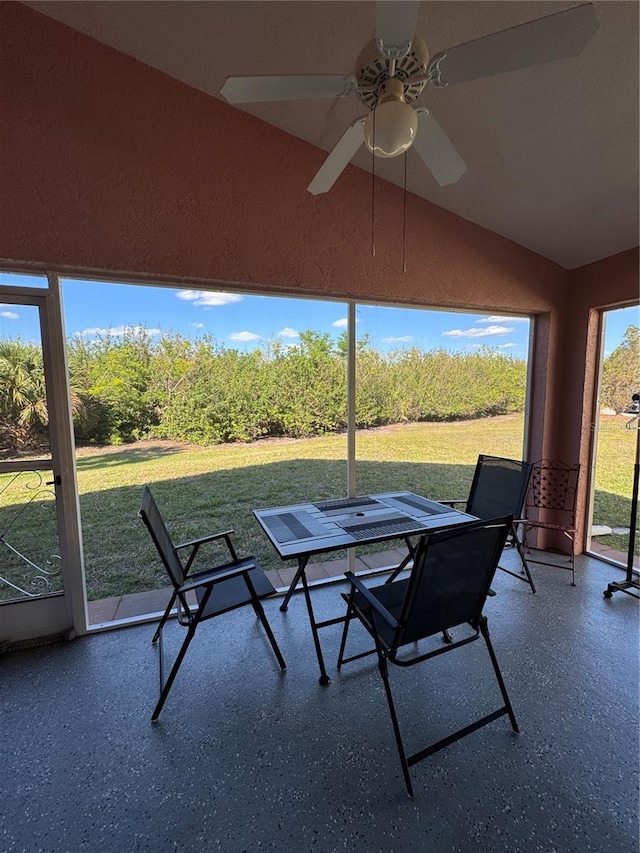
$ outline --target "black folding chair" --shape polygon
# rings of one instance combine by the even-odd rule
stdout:
[[[482,611],[507,536],[511,528],[512,516],[490,520],[476,521],[424,535],[419,541],[409,577],[369,588],[354,574],[346,573],[352,591],[343,595],[348,607],[337,666],[370,654],[377,654],[379,671],[383,681],[408,795],[413,796],[409,767],[507,713],[515,733],[519,731],[515,717],[490,639],[487,620]],[[468,644],[480,637],[484,639],[504,702],[503,706],[415,754],[406,756],[390,686],[387,662],[408,667]],[[469,626],[462,638],[422,653],[415,647],[410,657],[398,657],[403,647],[463,625]],[[348,657],[344,656],[349,626],[354,617],[358,619],[373,638],[375,649]]]
[[[159,644],[160,695],[152,715],[152,722],[157,720],[190,643],[199,624],[203,621],[246,605],[250,603],[263,626],[281,669],[285,669],[286,665],[263,609],[260,600],[273,594],[275,589],[254,557],[238,558],[230,536],[233,531],[229,530],[177,545],[173,543],[149,487],[145,486],[139,514],[147,527],[173,585],[173,593],[151,642]],[[163,672],[162,630],[176,604],[178,623],[187,628],[187,633],[166,681]],[[224,539],[232,561],[206,570],[189,574],[201,544]],[[182,563],[177,551],[190,548],[186,563]]]
[[[464,511],[481,519],[488,519],[509,514],[514,517],[508,539],[508,544],[516,547],[522,564],[522,573],[517,573],[498,565],[500,570],[528,583],[534,595],[536,591],[525,556],[525,548],[519,536],[519,527],[522,523],[523,508],[534,466],[526,462],[481,454],[478,458],[468,499],[438,501],[446,505],[465,504]]]

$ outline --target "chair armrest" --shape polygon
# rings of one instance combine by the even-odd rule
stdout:
[[[187,547],[203,544],[207,542],[216,540],[228,536],[234,532],[233,529],[217,533],[216,533],[194,540],[175,545],[176,550],[178,550]]]
[[[255,562],[232,567],[228,569],[215,569],[208,572],[201,572],[198,577],[188,581],[180,586],[178,592],[187,592],[191,590],[211,584],[237,577],[250,571],[256,566]]]
[[[192,548],[184,567],[184,572],[188,575],[201,545],[224,538],[232,561],[237,561],[238,557],[230,537],[233,529],[213,534],[175,546],[176,550],[188,547]]]
[[[399,624],[393,615],[380,603],[366,586],[351,572],[346,572],[345,576],[351,584],[363,597],[371,608],[375,611],[376,615],[380,616],[389,627],[394,630],[398,628]]]
[[[449,506],[453,506],[455,504],[466,504],[468,499],[464,499],[460,499],[438,500],[438,503]]]

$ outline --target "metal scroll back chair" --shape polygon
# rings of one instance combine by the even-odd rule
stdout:
[[[191,641],[200,623],[213,617],[250,604],[263,626],[281,669],[285,669],[286,665],[261,604],[262,599],[275,593],[275,589],[254,557],[238,558],[230,536],[233,531],[227,530],[175,546],[149,488],[145,486],[139,514],[144,522],[156,547],[173,586],[173,592],[152,640],[154,644],[159,641],[160,695],[152,715],[152,722],[157,720]],[[163,665],[162,630],[176,604],[178,623],[188,630],[166,681],[164,680]],[[191,569],[201,545],[223,539],[232,558],[229,562],[192,574]],[[182,549],[189,549],[186,563],[182,562],[177,552]]]
[[[575,564],[576,510],[577,492],[580,469],[580,464],[571,465],[559,460],[549,460],[543,459],[533,465],[531,485],[526,498],[523,540],[528,562],[552,566],[572,571],[572,580],[571,585],[575,587]],[[569,551],[564,565],[560,562],[534,558],[530,556],[531,550],[540,550],[530,545],[530,533],[541,530],[554,531],[569,541]]]
[[[491,520],[475,521],[425,535],[419,540],[410,576],[369,588],[351,572],[346,575],[351,585],[351,591],[343,596],[347,603],[347,612],[337,666],[370,654],[377,654],[378,668],[383,682],[408,795],[414,795],[408,769],[423,759],[507,713],[513,730],[518,733],[517,723],[492,646],[483,607],[512,522],[512,516]],[[387,663],[408,667],[468,644],[481,636],[485,641],[504,704],[500,708],[412,755],[406,756],[390,686]],[[349,626],[354,617],[358,619],[373,638],[376,649],[345,657],[345,651]],[[421,653],[414,646],[412,657],[399,657],[405,646],[458,627],[466,626],[461,638]],[[448,677],[455,677],[453,669]]]
[[[523,544],[519,536],[518,528],[522,518],[523,509],[533,468],[532,464],[519,460],[480,454],[478,458],[468,498],[464,500],[452,501],[440,501],[446,505],[465,504],[464,512],[482,519],[488,519],[509,514],[513,516],[509,537],[510,543],[517,549],[522,565],[522,573],[517,573],[499,565],[500,570],[528,583],[535,594],[536,589],[528,567]]]

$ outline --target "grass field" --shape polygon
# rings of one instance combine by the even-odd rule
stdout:
[[[185,541],[213,531],[233,527],[239,552],[256,554],[266,569],[283,566],[253,517],[252,509],[341,496],[346,493],[346,435],[331,435],[312,439],[263,441],[252,444],[201,447],[160,442],[145,442],[117,447],[78,448],[77,462],[88,594],[90,600],[126,593],[144,591],[166,585],[165,575],[138,514],[142,485],[149,483],[176,541]],[[478,453],[522,458],[523,416],[511,416],[463,422],[411,424],[358,432],[356,441],[358,493],[405,489],[444,500],[467,496]],[[624,429],[624,418],[601,419],[594,523],[612,526],[628,526],[636,434]],[[41,512],[35,520],[24,520],[21,533],[24,549],[37,545],[43,553],[52,553],[49,542],[53,513],[49,511],[46,534]],[[6,515],[15,509],[15,493],[7,488],[4,499],[0,493],[0,511]],[[626,536],[608,538],[625,552]],[[10,589],[0,588],[0,598],[13,597]],[[0,562],[0,575],[8,570]]]

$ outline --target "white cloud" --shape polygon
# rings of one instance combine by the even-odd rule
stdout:
[[[195,323],[190,323],[189,325],[198,329],[202,328],[204,325],[204,323],[203,323],[193,322]]]
[[[242,296],[238,294],[232,293],[209,291],[183,290],[177,292],[176,296],[180,299],[191,302],[195,305],[208,307],[217,306],[221,306],[238,302],[242,300]]]
[[[74,335],[78,337],[89,337],[99,335],[105,335],[109,333],[109,330],[107,329],[95,327],[91,327],[83,330],[74,332]]]
[[[503,350],[510,349],[519,347],[517,343],[509,342],[510,343],[498,344],[494,344],[492,348],[495,350]],[[470,350],[474,349],[480,350],[485,349],[490,346],[485,343],[477,343],[473,344],[467,344],[465,348]]]
[[[242,331],[240,332],[235,332],[230,334],[229,337],[230,340],[238,342],[249,342],[261,339],[260,335],[247,331]]]
[[[336,328],[346,328],[348,324],[348,318],[344,317],[337,320],[332,323],[332,326]],[[359,318],[356,316],[355,320],[356,324],[359,323]]]
[[[7,310],[5,311],[0,311],[0,316],[5,318],[8,319],[15,320],[19,319],[19,314],[15,312]]]
[[[492,316],[484,317],[476,321],[477,324],[493,323],[510,322],[527,322],[529,318],[525,317],[514,317],[498,316]]]
[[[407,343],[413,341],[414,337],[410,335],[404,335],[406,336],[391,337],[383,338],[382,341],[384,343]]]
[[[464,330],[458,329],[443,332],[442,335],[444,336],[460,338],[474,338],[499,336],[511,333],[514,330],[510,327],[496,325],[492,325],[482,329],[478,329],[472,328]]]
[[[162,334],[161,329],[147,328],[143,326],[132,326],[122,325],[108,328],[94,327],[87,328],[83,330],[75,332],[75,336],[82,337],[107,336],[113,337],[124,336],[125,334],[136,335],[149,335],[153,336]]]
[[[291,327],[286,327],[276,334],[280,337],[289,338],[295,338],[299,337],[299,332]]]

